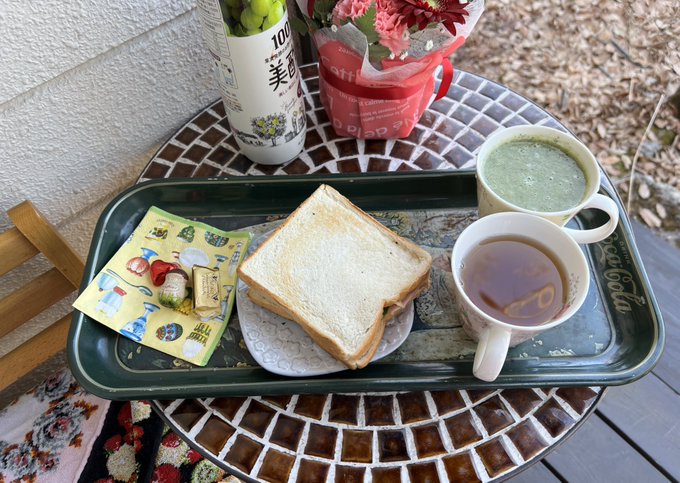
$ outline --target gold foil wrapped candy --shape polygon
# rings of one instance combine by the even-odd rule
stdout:
[[[192,270],[193,274],[193,300],[194,312],[200,317],[205,318],[217,316],[221,313],[220,294],[220,275],[218,270],[198,265],[194,265]]]

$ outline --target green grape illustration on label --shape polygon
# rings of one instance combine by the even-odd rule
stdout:
[[[240,37],[254,35],[260,33],[269,29],[275,25],[283,18],[286,7],[285,1],[279,0],[252,0],[248,1],[236,0],[222,0],[219,2],[224,23],[225,23],[227,35]]]
[[[281,0],[198,0],[197,4],[205,41],[214,61],[223,102],[232,133],[242,153],[256,163],[269,164],[282,164],[295,159],[302,149],[306,130],[306,121],[299,69],[296,60],[285,1]]]

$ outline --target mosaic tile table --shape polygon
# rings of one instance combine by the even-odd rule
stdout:
[[[237,476],[249,480],[276,482],[368,481],[377,482],[487,481],[505,479],[544,457],[549,450],[574,431],[593,410],[604,392],[599,387],[583,388],[425,391],[416,392],[209,398],[154,402],[157,410],[180,436],[210,460]],[[160,178],[250,175],[272,175],[474,168],[475,154],[486,137],[503,125],[538,124],[564,129],[557,120],[532,103],[502,86],[466,72],[458,72],[446,96],[428,108],[409,137],[401,140],[359,140],[337,137],[319,99],[317,66],[302,66],[307,112],[307,134],[303,153],[285,166],[256,166],[240,153],[230,130],[221,101],[214,102],[181,128],[156,154],[143,171],[138,181]]]

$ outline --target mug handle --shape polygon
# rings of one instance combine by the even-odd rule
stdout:
[[[480,335],[473,364],[473,373],[475,377],[488,382],[495,380],[500,372],[506,358],[510,340],[510,330],[500,327],[486,327]]]
[[[592,208],[599,209],[607,213],[609,217],[609,221],[600,227],[584,230],[563,228],[577,243],[582,244],[594,243],[602,240],[608,237],[615,229],[619,220],[619,211],[617,206],[612,199],[597,192],[583,207],[582,209]]]

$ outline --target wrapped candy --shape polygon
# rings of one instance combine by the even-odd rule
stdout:
[[[193,284],[194,312],[200,317],[204,318],[216,316],[220,313],[221,306],[220,302],[220,274],[218,270],[213,269],[206,267],[195,265],[193,267]]]
[[[156,286],[160,286],[164,284],[167,273],[174,269],[180,269],[180,264],[172,262],[174,263],[167,262],[160,260],[156,260],[151,264],[150,268],[152,283]]]
[[[188,274],[180,268],[174,268],[166,273],[164,282],[159,291],[159,300],[161,305],[174,309],[179,307],[183,302],[187,295],[187,290],[186,288],[189,278]]]

